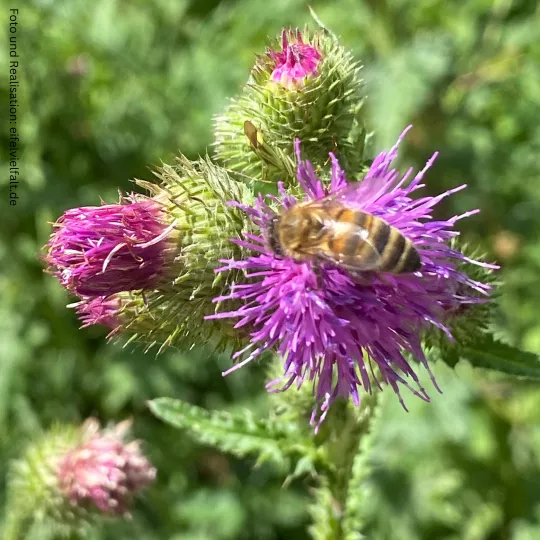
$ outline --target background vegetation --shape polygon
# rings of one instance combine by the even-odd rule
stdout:
[[[50,224],[68,207],[116,201],[118,189],[131,190],[130,178],[152,179],[151,166],[168,161],[179,150],[191,157],[205,153],[212,140],[212,117],[244,83],[255,55],[284,25],[302,26],[310,19],[304,1],[296,0],[149,0],[36,0],[19,3],[20,111],[23,172],[19,206],[3,208],[0,235],[0,462],[3,504],[6,466],[32,437],[58,420],[77,423],[92,414],[105,421],[135,416],[135,434],[146,441],[146,451],[159,470],[159,481],[135,507],[133,520],[96,530],[94,539],[199,540],[307,538],[310,479],[298,480],[284,490],[280,470],[230,458],[193,443],[149,414],[144,401],[159,396],[174,396],[208,408],[266,409],[263,366],[252,365],[224,379],[219,373],[231,364],[228,356],[210,357],[202,351],[170,351],[156,359],[137,348],[105,343],[106,330],[80,329],[72,311],[64,307],[70,300],[53,278],[44,274],[36,254],[49,236]],[[466,181],[470,188],[449,200],[444,211],[453,214],[480,206],[482,213],[461,223],[465,237],[479,244],[503,265],[504,293],[497,327],[507,341],[540,354],[540,23],[535,0],[336,0],[311,2],[319,16],[364,63],[370,126],[376,129],[375,150],[390,145],[404,126],[414,122],[403,162],[420,166],[437,148],[442,153],[429,177],[429,189],[435,193]],[[540,388],[527,382],[511,382],[459,364],[455,371],[438,364],[434,370],[444,394],[435,396],[431,405],[409,397],[410,414],[405,413],[391,394],[384,396],[384,421],[372,451],[369,539],[530,540],[540,538]],[[0,81],[0,103],[7,103],[7,77]],[[8,147],[6,130],[2,130],[2,153]],[[2,42],[7,43],[7,24],[1,24]],[[1,70],[7,74],[7,56],[2,54]],[[3,156],[1,181],[8,179]],[[4,15],[14,5],[1,1]]]

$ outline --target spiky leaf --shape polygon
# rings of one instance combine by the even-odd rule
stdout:
[[[292,458],[309,456],[314,462],[317,458],[317,453],[310,438],[301,434],[297,426],[292,423],[265,420],[257,417],[249,410],[239,412],[209,411],[179,400],[168,398],[158,398],[148,403],[151,411],[159,418],[175,427],[185,430],[196,440],[203,444],[212,446],[222,451],[239,457],[252,456],[256,457],[258,462],[271,461],[286,469],[290,469]]]
[[[524,351],[496,340],[491,336],[487,334],[482,339],[478,339],[476,342],[467,344],[463,349],[460,356],[470,362],[473,366],[478,367],[486,368],[510,375],[540,380],[540,357],[536,354]]]

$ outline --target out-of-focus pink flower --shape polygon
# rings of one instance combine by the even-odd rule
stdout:
[[[90,507],[105,514],[121,515],[127,513],[132,498],[155,479],[156,471],[142,453],[137,441],[125,442],[124,438],[130,426],[130,421],[123,422],[110,429],[101,430],[98,421],[90,418],[83,427],[83,434],[81,444],[61,457],[57,471],[60,488],[71,504],[80,508]]]

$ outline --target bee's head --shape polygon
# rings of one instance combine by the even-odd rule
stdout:
[[[280,215],[276,214],[272,218],[268,227],[267,232],[267,239],[269,247],[273,253],[281,257],[283,254],[279,240],[278,235],[278,227],[280,219]]]

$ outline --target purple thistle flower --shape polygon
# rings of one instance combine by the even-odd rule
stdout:
[[[101,296],[84,298],[78,302],[66,306],[74,308],[82,324],[81,328],[85,328],[95,324],[99,324],[110,328],[116,330],[121,324],[118,313],[122,305],[121,299],[115,294],[110,296]]]
[[[130,426],[130,421],[119,423],[112,429],[100,431],[98,422],[94,419],[88,419],[83,427],[83,439],[80,445],[66,453],[59,461],[57,472],[61,491],[74,507],[91,507],[105,514],[123,515],[127,513],[132,497],[148,485],[155,479],[156,471],[142,454],[137,441],[127,443],[123,440]]]
[[[48,252],[45,258],[53,274],[57,276],[64,287],[82,297],[91,296],[106,296],[117,292],[151,288],[166,269],[168,245],[167,237],[174,227],[166,222],[164,212],[158,203],[141,196],[133,196],[122,200],[119,204],[77,208],[66,211],[54,225],[56,229],[51,236],[48,246]]]
[[[274,63],[275,61],[275,66],[271,74],[271,79],[276,82],[289,89],[293,89],[303,85],[305,78],[309,76],[316,76],[318,64],[321,58],[320,54],[313,46],[304,43],[300,30],[293,31],[282,30],[282,51],[267,51],[267,54]],[[295,40],[293,43],[288,42],[291,38]]]
[[[311,380],[321,413],[317,421],[315,410],[311,422],[317,425],[324,420],[330,405],[337,396],[351,397],[356,405],[360,402],[359,388],[370,393],[374,384],[381,389],[381,383],[390,385],[406,409],[400,394],[401,384],[423,399],[430,401],[408,359],[409,354],[427,369],[434,385],[438,389],[421,346],[421,335],[432,326],[440,329],[452,340],[445,315],[459,306],[487,301],[491,287],[470,278],[459,269],[464,261],[491,268],[496,266],[472,261],[450,245],[450,240],[459,234],[453,227],[459,219],[475,214],[478,210],[440,221],[432,219],[432,210],[442,199],[466,187],[460,186],[435,197],[412,198],[421,187],[424,174],[433,163],[437,154],[411,180],[412,168],[402,176],[391,166],[407,128],[390,151],[379,154],[361,183],[349,184],[333,154],[330,186],[326,187],[317,177],[311,164],[300,159],[299,142],[296,147],[298,159],[297,178],[307,201],[337,193],[340,201],[360,210],[376,215],[398,229],[413,242],[423,263],[419,271],[407,274],[366,273],[365,283],[360,283],[344,271],[328,263],[322,263],[317,276],[311,262],[296,262],[289,258],[278,257],[269,246],[268,236],[275,213],[259,195],[254,208],[231,202],[245,211],[260,230],[260,235],[248,234],[244,240],[234,239],[235,243],[255,253],[245,260],[224,260],[225,265],[217,271],[240,269],[245,270],[248,283],[232,285],[230,292],[214,301],[232,300],[243,303],[238,309],[208,318],[238,318],[235,328],[247,327],[252,340],[246,348],[233,354],[233,359],[244,358],[224,375],[241,367],[268,349],[275,349],[284,359],[284,378],[268,383],[268,389],[276,389],[277,382],[284,382],[280,391]],[[285,210],[298,202],[279,184],[281,199],[272,198]]]

